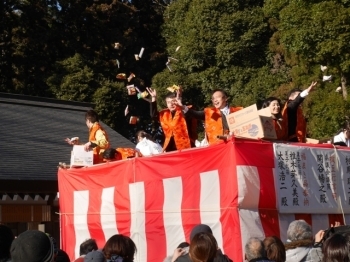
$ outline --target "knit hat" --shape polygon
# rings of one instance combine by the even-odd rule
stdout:
[[[94,250],[90,252],[84,257],[84,262],[104,262],[105,260],[104,254],[103,254],[101,250]]]
[[[190,236],[190,240],[192,240],[195,235],[199,233],[208,233],[212,234],[212,232],[211,228],[207,225],[203,224],[198,224],[200,225],[196,225],[192,230]]]
[[[22,233],[13,241],[10,249],[11,257],[12,262],[21,262],[25,261],[32,262],[49,262],[53,261],[54,257],[54,247],[50,238],[44,233],[40,231],[34,230],[29,230]]]

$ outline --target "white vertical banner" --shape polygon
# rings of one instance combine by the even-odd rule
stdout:
[[[336,161],[337,166],[335,167],[339,169],[339,173],[337,175],[338,177],[340,172],[342,179],[342,183],[339,184],[339,188],[341,188],[339,195],[341,206],[340,208],[342,209],[344,213],[350,213],[350,151],[348,150],[337,150],[337,156],[339,161],[337,163]]]
[[[275,174],[274,172],[277,196],[277,205],[280,213],[310,213],[314,214],[331,213],[341,213],[340,205],[338,205],[338,198],[341,188],[341,175],[337,168],[337,155],[334,149],[306,147],[274,143]]]
[[[80,244],[84,242],[86,240],[90,238],[90,235],[88,225],[87,216],[88,218],[89,198],[89,192],[88,190],[84,190],[82,191],[74,191],[73,196],[73,200],[74,212],[73,217],[75,234],[76,238],[75,249],[75,258],[78,258],[80,255]]]
[[[217,241],[218,246],[222,248],[222,252],[224,252],[223,247],[222,230],[222,226],[220,220],[221,213],[220,202],[220,180],[218,170],[211,171],[200,173],[201,188],[200,191],[200,215],[202,224],[207,224],[212,230],[213,234]]]
[[[166,240],[167,254],[168,256],[172,255],[174,251],[180,243],[184,241],[185,237],[185,234],[183,229],[181,211],[181,207],[183,195],[183,186],[181,177],[175,177],[173,178],[163,179],[164,195],[163,213],[164,225]]]
[[[137,247],[137,251],[134,259],[136,262],[147,261],[147,244],[145,226],[145,188],[143,182],[136,182],[138,183],[129,184],[130,203],[131,215],[130,238],[133,240]]]
[[[108,188],[103,188],[101,198],[101,208],[100,212],[101,222],[101,226],[104,233],[105,239],[106,242],[112,235],[118,234],[116,218],[116,212],[114,203],[114,199],[115,187],[110,187]]]

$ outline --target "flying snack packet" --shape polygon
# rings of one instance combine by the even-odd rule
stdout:
[[[120,73],[116,75],[116,78],[120,80],[125,80],[126,78],[126,74],[124,73]]]
[[[150,94],[146,91],[142,92],[137,94],[138,99],[145,98]]]
[[[174,85],[170,87],[167,87],[167,90],[171,92],[176,92],[174,91],[180,90],[180,87],[176,85]]]

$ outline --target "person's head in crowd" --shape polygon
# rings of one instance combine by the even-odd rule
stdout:
[[[266,237],[263,241],[264,246],[266,253],[267,258],[270,260],[277,262],[285,262],[286,260],[286,254],[285,247],[283,243],[279,238],[275,236],[270,236],[272,237]]]
[[[181,242],[178,246],[177,248],[186,248],[190,246],[191,245],[187,242]]]
[[[177,97],[176,93],[168,93],[165,98],[166,105],[167,107],[170,111],[174,111],[176,108],[176,95]]]
[[[222,109],[226,107],[228,104],[228,96],[227,92],[221,89],[215,89],[214,91],[213,89],[211,100],[214,107],[218,109]]]
[[[103,157],[104,161],[113,161],[117,160],[117,156],[116,153],[117,155],[116,149],[112,148],[110,148],[106,149],[103,153]]]
[[[84,257],[84,262],[103,262],[105,261],[105,257],[102,251],[100,250],[94,250],[90,252]]]
[[[95,239],[88,239],[81,243],[80,245],[79,254],[80,256],[85,255],[94,250],[97,250],[98,248],[97,244]]]
[[[179,256],[183,256],[188,254],[189,250],[189,243],[185,242],[183,242],[179,244],[174,252],[174,254],[170,256],[168,256],[162,261],[165,262],[169,262],[176,261],[176,260]]]
[[[70,262],[70,259],[67,253],[64,251],[60,249],[58,249],[56,257],[55,262]]]
[[[350,262],[350,238],[349,234],[340,234],[338,233],[333,235],[324,242],[322,247],[323,257],[323,262]]]
[[[29,230],[20,234],[12,243],[10,251],[11,255],[11,262],[21,262],[25,261],[38,262],[53,262],[55,258],[54,246],[49,236],[42,232],[37,230]]]
[[[266,256],[266,254],[263,242],[259,239],[254,237],[251,237],[247,242],[245,246],[245,256],[246,260],[250,261],[256,259],[261,258],[265,258]]]
[[[270,109],[271,115],[277,117],[281,117],[281,103],[280,99],[279,99],[275,97],[269,97],[265,99],[262,105],[262,108],[266,108],[268,107]]]
[[[109,238],[104,247],[102,251],[107,261],[108,262],[110,261],[115,262],[119,262],[118,259],[123,259],[123,262],[129,262],[134,260],[134,254],[136,253],[137,249],[135,243],[128,237],[120,234],[116,234]]]
[[[191,242],[193,238],[196,234],[201,233],[208,233],[212,234],[212,230],[211,229],[208,225],[204,224],[199,224],[194,227],[193,228],[190,234],[190,240]]]
[[[192,262],[212,262],[216,256],[218,247],[217,242],[213,235],[210,233],[205,232],[201,232],[196,234],[195,234],[191,240],[190,246],[189,249],[189,255],[191,259]]]
[[[7,226],[2,224],[0,224],[0,262],[8,261],[10,258],[10,248],[12,243],[14,239],[14,236],[11,229]]]
[[[300,240],[309,240],[313,239],[313,235],[311,227],[306,221],[302,220],[295,220],[289,224],[289,226],[287,230],[287,238],[289,242],[292,242]]]
[[[288,95],[288,100],[295,100],[296,97],[298,97],[298,95],[303,91],[299,88],[295,88],[291,90]]]
[[[154,142],[152,136],[144,131],[145,130],[139,130],[138,132],[137,130],[136,137],[137,142],[139,142],[144,138],[145,138]]]
[[[99,122],[99,118],[97,113],[93,110],[88,110],[85,114],[85,118],[86,124],[89,129],[92,127],[95,122]]]

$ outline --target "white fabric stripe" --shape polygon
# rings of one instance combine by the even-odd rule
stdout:
[[[284,244],[287,240],[287,230],[289,226],[290,223],[295,220],[295,215],[293,214],[279,214],[279,224],[280,234],[280,238]]]
[[[90,235],[88,227],[87,219],[88,215],[89,197],[89,193],[88,189],[83,191],[74,191],[73,196],[73,210],[74,208],[73,214],[75,239],[75,258],[79,258],[80,244],[83,242],[87,239],[91,238]]]
[[[255,166],[237,166],[237,172],[238,194],[238,204],[240,208],[249,209],[255,209],[259,206],[260,190],[260,180],[258,171]]]
[[[223,246],[222,227],[220,220],[221,213],[220,204],[220,184],[218,170],[211,171],[200,173],[201,186],[200,193],[200,213],[201,223],[206,224],[211,228],[219,246],[224,254]]]
[[[138,183],[129,184],[131,219],[130,234],[131,238],[135,243],[137,247],[137,252],[135,256],[134,261],[139,262],[147,261],[147,248],[145,228],[145,190],[143,182],[136,182]]]
[[[254,237],[258,238],[262,241],[265,237],[265,236],[261,222],[259,213],[257,209],[253,210],[239,209],[240,225],[241,236],[242,242],[242,246],[243,254],[245,249],[245,245],[250,237]],[[244,253],[243,256],[244,258]]]
[[[321,230],[326,230],[328,227],[329,229],[329,219],[328,214],[312,214],[312,228],[313,234],[315,234]]]
[[[182,181],[181,177],[174,177],[176,178],[163,179],[164,194],[163,215],[165,232],[167,252],[167,256],[172,255],[175,249],[181,242],[185,241],[185,236],[182,223],[181,208],[182,199],[183,193]]]
[[[104,233],[105,241],[106,241],[112,236],[116,234],[118,234],[116,218],[116,212],[114,204],[114,197],[115,187],[111,187],[109,188],[103,188],[102,194],[101,197],[101,208],[100,212],[101,216],[101,226]]]

